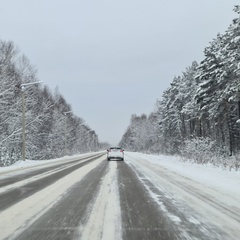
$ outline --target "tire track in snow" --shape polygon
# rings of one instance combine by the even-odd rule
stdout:
[[[23,180],[24,184],[22,186],[20,182],[20,187],[12,189],[8,191],[1,194],[0,195],[1,200],[0,203],[0,211],[1,211],[10,207],[18,202],[23,199],[26,198],[43,189],[54,183],[65,176],[72,173],[74,171],[79,168],[83,167],[88,164],[89,164],[94,161],[99,157],[94,156],[85,161],[80,161],[82,162],[72,165],[70,165],[70,167],[64,169],[56,172],[51,172],[53,173],[47,176],[43,176],[43,178],[38,179],[34,181],[29,181],[31,182],[27,183]]]
[[[159,191],[165,192],[166,196],[172,201],[165,201],[165,205],[167,206],[169,211],[180,216],[180,218],[185,226],[184,229],[188,229],[186,221],[188,217],[184,217],[185,213],[192,214],[196,214],[196,218],[198,221],[191,222],[191,217],[188,221],[190,223],[195,224],[198,230],[194,230],[194,234],[199,230],[203,231],[199,236],[199,240],[206,235],[208,239],[239,239],[239,212],[234,213],[232,209],[224,205],[219,201],[214,201],[215,197],[210,195],[210,189],[205,189],[201,186],[188,180],[181,176],[166,170],[162,170],[160,167],[156,168],[156,166],[150,164],[142,159],[130,157],[128,157],[126,163],[134,170],[141,180],[152,197],[154,199],[161,205],[162,201],[160,197]],[[189,208],[184,209],[183,205],[174,210],[174,206],[177,205],[177,201],[171,208],[171,203],[177,195],[176,199],[184,200],[185,206]],[[214,221],[206,221],[209,215]],[[189,227],[189,232],[193,231],[193,227]],[[190,208],[193,212],[191,213]],[[183,213],[177,211],[179,210]]]
[[[89,219],[85,226],[81,226],[79,230],[80,239],[85,240],[120,240],[122,239],[121,220],[120,202],[119,198],[117,166],[118,162],[114,161],[110,161],[108,165],[109,167],[108,171],[101,183],[100,182],[101,186],[98,194],[93,206],[92,205],[92,210],[90,214]]]
[[[1,212],[0,213],[0,235],[1,239],[13,239],[23,232],[52,207],[60,200],[65,192],[72,186],[77,182],[87,175],[90,171],[94,169],[103,161],[105,161],[105,156],[104,156],[82,167],[63,177],[54,183],[41,190],[17,203],[16,204]]]
[[[7,171],[2,173],[0,173],[0,188],[6,187],[6,186],[15,184],[22,181],[27,181],[25,180],[30,179],[39,175],[48,173],[49,172],[64,169],[62,168],[68,167],[71,165],[69,164],[79,163],[80,161],[84,161],[90,159],[91,157],[98,156],[102,156],[105,154],[95,154],[95,155],[75,157],[71,159],[63,160],[52,162],[49,159],[49,163],[46,163],[42,165],[35,165],[20,169]]]
[[[45,171],[38,172],[36,171],[29,173],[31,174],[27,174],[25,179],[24,180],[24,175],[20,179],[17,175],[17,180],[13,178],[10,178],[7,182],[6,181],[4,186],[0,186],[0,195],[1,195],[9,191],[11,191],[14,189],[22,187],[26,185],[31,182],[32,183],[39,180],[52,175],[58,172],[60,172],[75,165],[78,165],[80,161],[81,161],[81,163],[88,161],[89,160],[80,160],[73,162],[59,166],[56,166],[52,168],[48,169],[48,168],[43,170]],[[1,206],[0,208],[1,210]]]
[[[119,185],[121,205],[122,217],[122,228],[123,232],[122,234],[124,240],[137,240],[141,239],[162,240],[168,240],[185,239],[177,236],[179,235],[176,227],[172,223],[163,213],[159,211],[158,206],[146,190],[144,185],[138,177],[133,169],[125,162],[119,166]]]
[[[42,216],[30,226],[20,235],[15,238],[18,240],[34,239],[41,240],[51,239],[62,240],[67,240],[78,239],[79,232],[78,231],[80,226],[85,224],[89,217],[89,209],[91,209],[91,204],[99,191],[100,187],[99,182],[105,175],[107,171],[107,161],[104,159],[97,167],[92,170],[83,178],[78,182],[77,182],[70,188],[67,191],[57,203],[52,207]]]

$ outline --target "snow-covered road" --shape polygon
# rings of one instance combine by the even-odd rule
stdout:
[[[201,166],[189,163],[179,162],[177,158],[162,156],[156,156],[137,153],[125,152],[125,162],[117,161],[106,161],[106,154],[96,153],[53,161],[35,162],[30,161],[6,168],[0,170],[0,239],[16,239],[20,240],[35,239],[88,239],[101,240],[167,239],[239,239],[240,233],[240,191],[238,187],[240,182],[240,174],[236,172],[229,172],[209,166]]]
[[[137,153],[129,153],[127,162],[142,182],[148,192],[159,206],[173,222],[175,222],[179,229],[187,234],[194,228],[198,229],[202,233],[196,238],[207,239],[239,239],[240,233],[240,192],[239,188],[240,180],[240,172],[231,172],[209,166],[205,166],[181,162],[177,159],[173,157],[159,156],[153,156]],[[169,202],[163,200],[163,196],[169,199]],[[195,224],[188,227],[188,222]],[[192,239],[191,237],[186,239]]]

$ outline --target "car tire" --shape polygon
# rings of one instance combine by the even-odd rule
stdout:
[[[107,158],[108,161],[110,161],[110,158]]]

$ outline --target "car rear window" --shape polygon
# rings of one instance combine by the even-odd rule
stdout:
[[[109,149],[113,150],[121,150],[121,148],[115,147]]]

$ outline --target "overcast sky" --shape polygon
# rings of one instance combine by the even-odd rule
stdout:
[[[90,127],[95,130],[101,141],[107,141],[112,144],[117,144],[120,140],[130,122],[131,114],[148,114],[153,111],[155,102],[169,86],[174,77],[181,74],[195,60],[199,62],[204,58],[203,50],[218,33],[224,33],[237,15],[232,11],[234,5],[239,4],[239,0],[37,0],[0,0],[0,40],[12,40],[38,70],[38,78],[53,91],[57,85],[60,92],[71,105],[76,114],[85,120]]]

